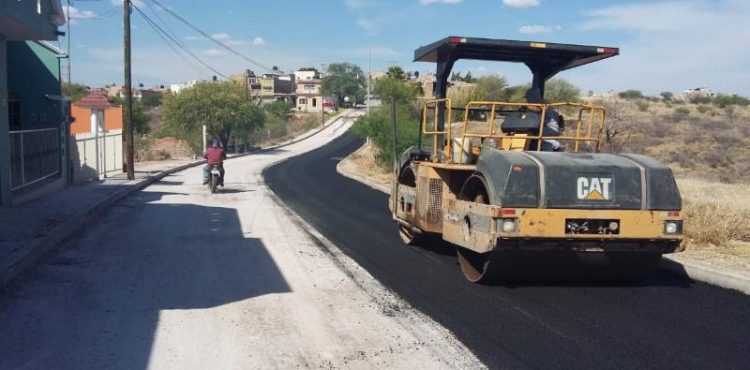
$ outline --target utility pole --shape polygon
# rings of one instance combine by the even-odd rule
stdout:
[[[67,29],[66,39],[67,47],[66,55],[67,59],[66,80],[69,85],[72,84],[71,69],[72,68],[71,63],[70,50],[71,52],[70,45],[71,22],[69,18],[66,23]],[[67,0],[67,14],[70,18],[70,12],[71,0]]]
[[[123,141],[125,154],[124,158],[125,162],[124,166],[128,180],[134,180],[134,141],[132,117],[132,105],[133,101],[132,96],[131,65],[131,45],[130,24],[131,0],[123,0],[124,20],[124,88],[125,96],[124,125],[124,130]]]
[[[203,152],[205,155],[207,144],[207,128],[205,124],[203,125],[202,126],[202,140],[203,144],[202,146]]]
[[[367,116],[371,115],[370,114],[370,105],[371,83],[371,51],[372,50],[368,49],[368,68],[367,89],[367,108],[366,106],[367,112]]]

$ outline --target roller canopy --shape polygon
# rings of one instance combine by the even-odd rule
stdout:
[[[437,74],[438,87],[436,91],[436,98],[444,98],[447,78],[455,61],[461,59],[513,62],[523,63],[529,67],[534,77],[532,86],[538,88],[543,98],[544,90],[544,82],[558,72],[614,56],[619,54],[619,49],[607,47],[509,40],[451,36],[415,50],[414,61],[438,63]]]

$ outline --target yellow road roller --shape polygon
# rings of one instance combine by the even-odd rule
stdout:
[[[512,280],[545,276],[552,267],[568,260],[576,263],[568,264],[573,275],[584,278],[596,271],[603,271],[618,280],[635,281],[644,279],[655,269],[662,255],[683,250],[683,223],[680,194],[670,168],[646,155],[602,153],[606,113],[603,107],[578,103],[544,103],[545,82],[558,72],[615,56],[619,53],[618,48],[466,37],[448,37],[415,50],[415,61],[436,63],[435,99],[423,102],[419,144],[405,151],[397,163],[389,205],[402,240],[407,244],[429,244],[440,238],[456,247],[460,267],[466,278],[473,282]],[[524,63],[530,70],[533,78],[524,103],[489,101],[472,101],[461,107],[453,107],[446,95],[448,79],[455,61],[462,59]]]

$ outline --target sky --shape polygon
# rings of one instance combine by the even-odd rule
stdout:
[[[249,69],[261,74],[274,65],[286,73],[302,67],[323,68],[330,63],[349,62],[359,65],[365,72],[387,69],[391,65],[398,64],[407,71],[431,72],[435,70],[435,64],[412,61],[415,49],[448,36],[477,37],[594,45],[621,48],[619,56],[561,73],[557,77],[567,79],[585,91],[603,92],[638,89],[650,95],[705,86],[719,92],[750,96],[750,28],[745,25],[750,16],[750,0],[628,1],[618,0],[234,0],[134,0],[135,6],[199,59],[195,59],[170,42],[165,42],[136,8],[132,15],[133,63],[133,82],[147,87],[210,78],[218,72],[226,76]],[[69,40],[72,81],[94,86],[123,82],[123,25],[122,0],[71,0],[69,36],[59,38],[60,47],[65,50]],[[502,75],[513,84],[528,83],[532,77],[524,65],[496,62],[458,61],[453,70],[474,75]],[[179,21],[157,3],[177,14],[243,56],[235,55]],[[372,61],[368,67],[368,52]]]

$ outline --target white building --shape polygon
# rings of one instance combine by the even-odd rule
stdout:
[[[198,81],[194,80],[181,84],[171,84],[169,88],[170,92],[177,94],[183,89],[192,87],[196,85]]]

